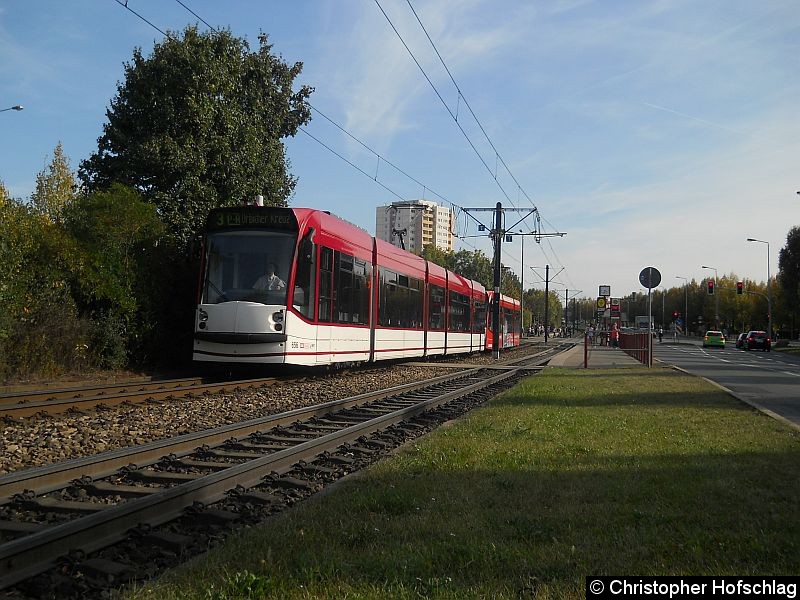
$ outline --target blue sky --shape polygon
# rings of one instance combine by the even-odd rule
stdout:
[[[637,275],[646,265],[659,268],[666,286],[682,286],[679,276],[700,280],[711,273],[700,265],[758,280],[766,280],[767,246],[744,241],[749,237],[770,241],[772,274],[789,228],[800,223],[800,4],[795,0],[514,1],[506,0],[412,0],[412,4],[489,137],[524,193],[499,164],[496,177],[511,199],[506,199],[493,177],[497,160],[425,37],[406,0],[378,0],[383,7],[486,162],[486,169],[408,54],[374,0],[182,1],[214,27],[227,27],[257,48],[257,35],[263,30],[285,61],[305,63],[299,82],[316,87],[311,103],[424,186],[397,173],[317,115],[307,128],[309,132],[405,199],[438,199],[430,190],[463,207],[492,207],[497,202],[540,211],[546,231],[567,232],[563,238],[525,239],[525,285],[539,285],[529,265],[565,268],[554,287],[581,291],[584,296],[596,296],[598,285],[609,284],[615,296],[641,290]],[[0,109],[21,103],[26,109],[0,113],[0,178],[15,197],[26,198],[60,140],[73,168],[95,151],[107,108],[136,45],[147,55],[161,35],[113,0],[1,0],[0,5]],[[398,199],[304,134],[286,141],[292,171],[300,180],[291,204],[327,209],[374,233],[374,207]],[[198,20],[174,0],[128,0],[128,6],[162,29],[178,30]],[[504,245],[503,263],[521,272],[521,237]],[[486,238],[467,238],[459,247],[490,249]],[[459,234],[477,235],[462,214],[458,221]]]

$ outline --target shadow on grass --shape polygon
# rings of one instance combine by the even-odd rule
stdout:
[[[789,451],[719,455],[683,455],[557,459],[523,468],[469,469],[427,468],[415,471],[402,463],[350,482],[320,502],[306,503],[264,527],[245,533],[236,545],[211,554],[198,570],[214,573],[250,570],[268,584],[263,597],[401,597],[494,598],[545,597],[584,598],[584,577],[589,574],[695,575],[714,574],[759,575],[795,575],[800,569],[800,520],[796,501],[800,494],[800,448]],[[200,574],[187,574],[193,582]]]

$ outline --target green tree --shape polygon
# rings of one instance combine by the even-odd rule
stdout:
[[[449,270],[453,270],[455,263],[455,254],[452,250],[448,251],[442,250],[434,244],[430,244],[425,246],[420,256],[425,259]]]
[[[64,155],[61,141],[55,147],[52,160],[47,168],[41,171],[36,178],[36,187],[31,197],[31,201],[36,210],[54,222],[60,222],[65,210],[76,197],[77,187],[75,177],[70,168],[68,158]]]
[[[158,262],[159,242],[164,230],[153,205],[148,203],[135,191],[119,184],[113,184],[109,190],[89,194],[76,200],[65,214],[66,228],[76,245],[79,259],[73,273],[72,283],[73,293],[81,310],[91,318],[95,326],[90,352],[101,365],[117,368],[125,365],[130,355],[138,352],[142,340],[146,338],[154,325],[158,311],[158,299],[164,296],[158,284],[163,269],[154,268]]]
[[[789,303],[795,306],[800,305],[800,227],[794,227],[788,232],[786,244],[780,251],[779,256],[779,271],[778,280],[785,296]]]
[[[487,289],[493,289],[493,268],[492,261],[484,254],[479,250],[470,251],[466,250],[460,250],[454,254],[454,259],[453,270],[458,273],[468,278],[479,282],[484,285]]]
[[[106,189],[115,181],[138,190],[148,202],[155,204],[169,231],[184,250],[200,229],[207,212],[213,207],[237,204],[260,193],[270,205],[285,205],[298,181],[289,174],[289,165],[281,139],[296,134],[298,128],[310,120],[310,111],[304,101],[314,89],[304,85],[295,93],[291,86],[303,67],[301,62],[290,66],[272,53],[266,34],[259,35],[259,50],[252,52],[246,40],[233,36],[229,30],[201,32],[195,27],[190,27],[156,45],[150,57],[144,57],[140,48],[134,49],[133,60],[125,65],[125,78],[109,108],[103,134],[98,140],[98,151],[80,165],[79,176],[89,192]]]
[[[0,182],[0,208],[4,207],[10,200],[10,195],[1,179]]]
[[[791,228],[787,235],[786,245],[779,252],[779,271],[777,279],[780,287],[778,298],[778,308],[784,308],[779,312],[775,311],[777,315],[784,315],[785,321],[782,328],[787,331],[791,337],[795,337],[797,324],[800,317],[800,227],[795,226]]]
[[[68,285],[73,245],[60,226],[32,207],[8,198],[6,192],[2,192],[0,206],[0,305],[4,306],[0,314],[0,376],[53,375],[82,365],[83,359],[79,351],[89,325],[80,319]]]

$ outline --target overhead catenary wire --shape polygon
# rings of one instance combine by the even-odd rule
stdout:
[[[463,213],[477,223],[481,222],[471,215],[460,206],[452,202],[393,163],[380,155],[326,115],[314,107],[307,103],[313,110],[322,116],[332,124],[376,156],[379,160],[384,162],[405,176],[453,207],[454,209]],[[402,196],[377,179],[377,173],[374,177],[369,174],[318,138],[304,128],[300,127],[301,131],[324,148],[379,185],[388,192],[400,200],[405,200]],[[132,9],[128,5],[128,0],[114,0],[138,18],[169,39],[175,39],[169,33],[162,30],[142,15]],[[175,1],[213,31],[217,32],[218,30],[180,0]],[[474,146],[466,132],[462,131],[488,170],[491,171]],[[464,239],[464,236],[456,236],[463,240],[464,244],[475,250],[479,249]],[[502,187],[498,181],[497,183],[501,190],[512,205],[516,207],[511,199]],[[510,261],[520,264],[514,256],[509,254]],[[440,99],[448,110],[452,114],[441,96]],[[436,91],[435,85],[429,81]],[[417,63],[421,70],[424,72],[418,62]],[[407,48],[412,56],[413,58],[413,53]],[[524,194],[524,190],[520,190]]]
[[[492,170],[467,133],[461,125],[452,110],[442,96],[438,89],[419,62],[390,18],[383,8],[378,0],[374,0],[376,4],[410,56],[441,102],[479,159],[491,176],[505,197],[514,208],[517,208],[513,201]]]
[[[410,1],[406,0],[412,12],[453,84],[458,94],[457,98],[459,102],[463,101],[495,154],[495,160],[500,162],[516,185],[519,192],[523,194],[536,212],[540,214],[538,209],[528,194],[522,187],[495,146],[461,89]],[[471,139],[459,122],[457,114],[452,111],[440,92],[420,63],[378,0],[374,1],[416,65],[434,91],[436,95],[483,164],[513,208],[517,208],[513,201],[497,178],[496,169],[494,174],[486,161],[480,153]],[[543,219],[553,230],[557,229],[549,221]],[[553,253],[557,258],[557,254],[549,243]]]
[[[128,6],[128,0],[113,0],[116,2],[127,10],[152,27],[166,37],[171,38],[171,36],[167,33],[162,30],[154,24]]]
[[[522,187],[502,157],[489,136],[480,120],[475,113],[451,72],[434,42],[413,6],[410,0],[406,0],[411,10],[441,63],[451,80],[458,93],[458,99],[463,101],[478,126],[495,154],[496,159],[498,159],[516,185],[518,190],[527,198],[533,208],[539,211],[532,200]]]

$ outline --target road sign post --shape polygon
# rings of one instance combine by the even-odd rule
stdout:
[[[642,286],[648,288],[648,366],[652,368],[653,362],[653,340],[652,317],[652,298],[651,291],[661,283],[661,273],[654,267],[646,267],[639,273],[639,280]]]

